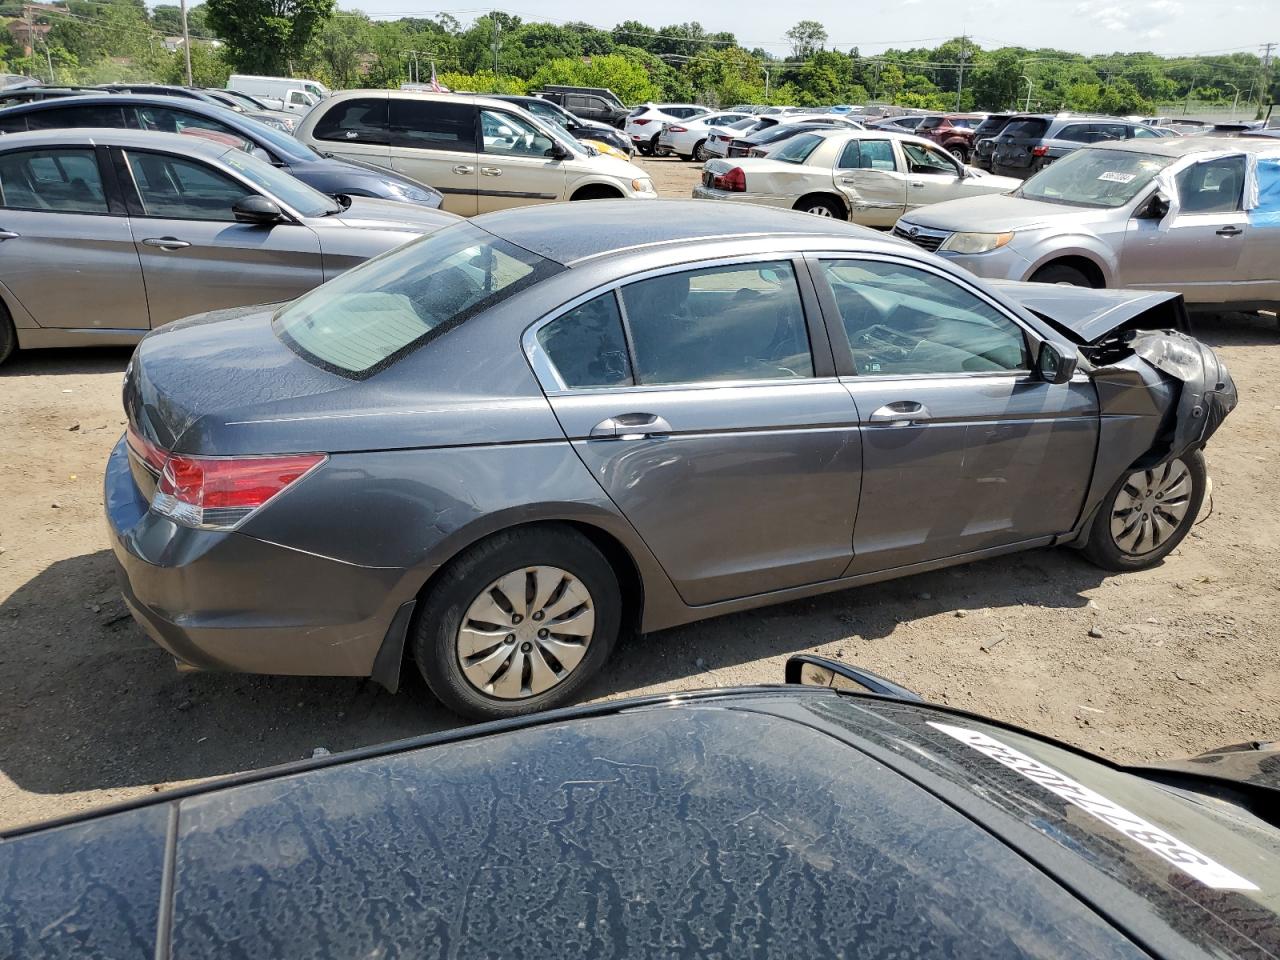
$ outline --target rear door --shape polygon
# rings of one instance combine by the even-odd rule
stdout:
[[[43,327],[123,329],[147,329],[147,306],[141,269],[124,206],[111,180],[110,158],[105,149],[86,145],[6,151],[0,155],[0,279],[26,311]]]
[[[479,212],[477,197],[480,160],[477,149],[477,109],[467,100],[434,100],[392,97],[390,101],[390,156],[393,169],[439,190],[444,195],[443,209],[456,214],[470,216]]]
[[[834,171],[835,187],[846,200],[855,222],[868,226],[891,227],[906,210],[907,196],[906,177],[900,168],[901,162],[890,139],[852,139],[842,149]]]
[[[1280,157],[1258,156],[1256,162],[1256,174],[1258,186],[1258,204],[1249,214],[1249,231],[1241,258],[1241,271],[1248,280],[1258,299],[1280,302],[1280,270],[1276,269],[1280,261]]]
[[[216,309],[293,299],[324,281],[319,240],[311,229],[297,222],[262,225],[235,222],[232,206],[256,190],[203,162],[152,150],[113,150],[131,209],[133,234],[142,268],[152,328],[188,315]]]
[[[508,112],[486,108],[479,110],[481,134],[477,202],[478,212],[482,213],[511,207],[564,199],[567,177],[563,162],[549,155],[556,145],[545,133],[526,120]]]
[[[1255,231],[1241,205],[1247,160],[1242,153],[1191,164],[1174,177],[1179,208],[1161,221],[1133,217],[1126,226],[1121,259],[1120,285],[1181,292],[1189,302],[1215,303],[1249,298],[1251,286],[1242,267],[1242,259]],[[1267,272],[1275,275],[1275,261]]]
[[[323,112],[316,121],[310,135],[318,151],[386,167],[392,166],[389,148],[388,103],[387,94],[374,92],[367,96],[336,101],[321,107]]]
[[[848,565],[860,471],[859,437],[853,402],[833,375],[830,353],[802,262],[752,258],[656,272],[590,296],[528,332],[525,343],[561,424],[582,460],[657,556],[687,604],[697,605],[833,579]]]
[[[1098,411],[1094,387],[1083,374],[1068,384],[1047,384],[1032,373],[1032,342],[1015,318],[996,302],[940,270],[891,257],[812,256],[840,376],[856,403],[862,428],[863,476],[849,575],[862,574],[1040,539],[1069,531],[1078,518],[1092,474],[1098,431]]]

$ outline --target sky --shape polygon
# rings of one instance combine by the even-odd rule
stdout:
[[[855,5],[847,0],[807,0],[796,5],[735,0],[704,0],[693,5],[685,0],[647,0],[643,4],[603,5],[597,0],[509,0],[510,4],[496,7],[529,20],[582,21],[607,29],[628,18],[656,26],[697,20],[709,31],[731,30],[745,48],[762,47],[781,56],[788,51],[784,33],[799,19],[815,19],[825,24],[832,45],[842,50],[857,45],[863,53],[878,53],[889,47],[931,46],[965,32],[986,49],[1010,44],[1034,48],[1044,46],[1088,53],[1149,50],[1163,55],[1214,54],[1242,51],[1257,52],[1262,42],[1280,42],[1280,0],[866,0]],[[415,9],[411,0],[339,0],[340,7],[356,7],[377,18],[449,12],[466,24],[489,8],[461,6],[439,10]]]

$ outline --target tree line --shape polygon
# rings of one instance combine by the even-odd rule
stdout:
[[[738,103],[772,103],[808,106],[877,102],[935,110],[1063,109],[1120,114],[1146,113],[1180,102],[1256,109],[1275,98],[1276,88],[1258,56],[1251,53],[1169,58],[1146,52],[1087,55],[1051,48],[1003,47],[988,50],[964,36],[937,45],[863,55],[857,47],[834,49],[823,24],[805,19],[787,32],[787,54],[742,47],[731,32],[709,32],[697,21],[656,27],[629,19],[608,30],[584,23],[539,22],[496,11],[464,24],[450,15],[378,21],[358,11],[337,9],[333,0],[209,0],[190,9],[189,26],[194,38],[218,38],[223,46],[192,45],[197,85],[222,85],[230,71],[307,76],[336,87],[394,87],[409,81],[427,82],[432,70],[451,89],[481,92],[523,92],[551,82],[610,87],[625,101],[686,100],[720,106]],[[9,71],[79,83],[148,79],[179,83],[183,70],[181,54],[165,50],[162,38],[182,33],[177,4],[147,9],[141,0],[65,0],[57,13],[40,11],[34,19],[50,27],[29,58],[11,40],[0,51]],[[22,6],[0,3],[0,15],[22,16]]]

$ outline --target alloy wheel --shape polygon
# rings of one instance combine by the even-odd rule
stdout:
[[[1186,518],[1193,489],[1192,477],[1186,464],[1181,459],[1175,459],[1162,466],[1131,474],[1116,496],[1112,511],[1110,530],[1113,541],[1120,550],[1132,556],[1138,556],[1156,551],[1176,534]]]
[[[531,566],[510,572],[489,584],[469,605],[457,634],[456,652],[464,676],[477,691],[500,699],[515,700],[539,695],[565,680],[583,660],[595,627],[595,604],[586,586],[575,575],[555,566]]]
[[[706,162],[710,157],[706,149],[705,140],[697,143],[694,150],[694,159],[699,162]]]
[[[808,208],[807,212],[815,216],[826,218],[833,218],[836,216],[829,207],[824,205],[816,205]]]

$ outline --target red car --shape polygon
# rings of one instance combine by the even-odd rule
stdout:
[[[984,114],[949,114],[937,116],[926,117],[915,130],[916,134],[927,138],[946,149],[962,163],[967,163],[973,154],[974,136],[976,128],[988,116]]]

